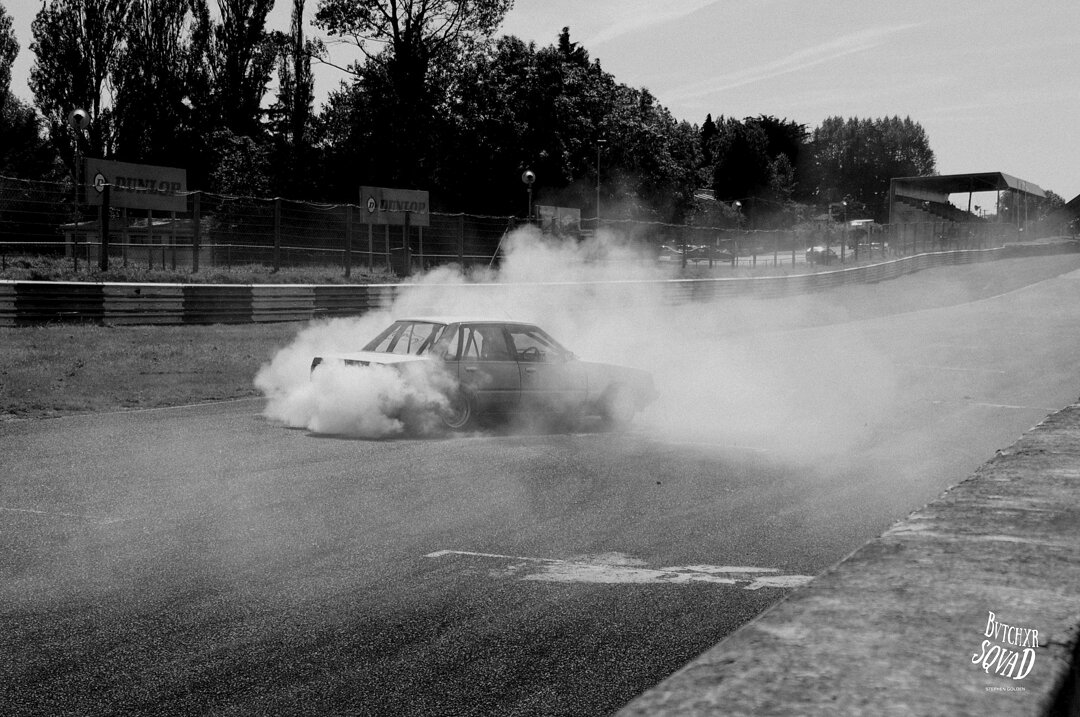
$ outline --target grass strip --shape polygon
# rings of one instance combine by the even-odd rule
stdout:
[[[259,367],[291,341],[303,323],[188,326],[115,326],[58,324],[17,328],[0,328],[0,420],[39,418],[133,408],[150,408],[258,396],[252,381]]]

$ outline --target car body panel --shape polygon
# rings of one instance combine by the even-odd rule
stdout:
[[[588,372],[580,361],[571,361],[520,363],[522,375],[522,395],[522,405],[559,410],[566,406],[585,404],[589,397]]]
[[[466,387],[477,400],[477,408],[482,412],[504,412],[513,410],[521,399],[521,373],[517,362],[508,360],[480,360],[464,358],[456,362],[447,362],[452,374],[456,367],[456,376],[460,385]]]
[[[506,328],[510,345],[521,374],[521,404],[527,408],[533,407],[561,410],[566,406],[584,404],[588,399],[588,389],[587,372],[578,360],[538,327],[524,324],[508,324]]]

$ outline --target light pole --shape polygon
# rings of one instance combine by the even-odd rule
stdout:
[[[740,200],[736,200],[731,204],[737,213],[736,220],[737,224],[736,228],[740,230],[742,229],[742,208],[743,204]],[[733,255],[733,267],[738,263],[739,257],[740,242],[736,238]]]
[[[78,239],[80,212],[79,196],[81,179],[81,157],[80,142],[83,132],[89,124],[89,114],[84,110],[80,108],[72,111],[68,116],[68,122],[75,135],[74,162],[74,206],[73,241],[72,253],[75,271],[78,271]]]
[[[601,138],[597,140],[597,177],[596,200],[596,230],[599,231],[600,225],[600,208],[601,186],[601,148],[608,140]]]
[[[842,203],[844,214],[844,225],[842,234],[841,257],[841,264],[844,264],[846,260],[846,249],[848,241],[848,203],[845,199]],[[855,254],[855,260],[858,261],[858,247],[856,243]]]
[[[532,186],[536,179],[536,175],[530,170],[526,170],[521,177],[522,182],[526,185],[528,198],[528,212],[527,219],[531,224],[533,219],[532,202]]]

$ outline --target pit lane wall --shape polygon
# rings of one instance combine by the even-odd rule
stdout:
[[[807,584],[618,712],[618,717],[690,717],[697,715],[841,717],[858,715],[1057,716],[1080,714],[1080,676],[1078,672],[1080,621],[1080,404],[1074,404],[1046,419],[959,484]]]
[[[387,306],[406,284],[362,285],[251,285],[157,284],[19,281],[0,281],[0,326],[17,326],[59,322],[93,322],[115,324],[192,324],[300,321],[315,318],[354,315]],[[1065,240],[1034,244],[1013,244],[998,248],[925,253],[870,265],[812,273],[781,276],[657,280],[671,301],[701,301],[729,296],[750,296],[772,297],[817,291],[849,284],[871,283],[938,266],[972,263],[1007,258],[1044,255],[1079,251],[1077,241]],[[617,289],[632,293],[636,282],[619,283]]]

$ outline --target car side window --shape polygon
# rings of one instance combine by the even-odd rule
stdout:
[[[461,334],[460,328],[446,329],[433,346],[431,350],[432,355],[438,358],[444,358],[448,360],[454,360],[457,358],[459,349],[459,338]]]
[[[365,350],[404,355],[409,354],[423,354],[441,329],[441,325],[423,322],[397,322],[377,340],[368,346]]]
[[[541,332],[531,328],[511,328],[509,331],[517,360],[527,362],[548,362],[556,360],[562,353],[557,345]]]
[[[466,326],[462,328],[463,334],[462,360],[492,361],[503,361],[512,360],[506,341],[505,335],[499,326]]]
[[[390,353],[392,347],[396,345],[404,328],[404,324],[394,324],[391,329],[384,332],[379,339],[366,347],[365,349],[382,353]]]

